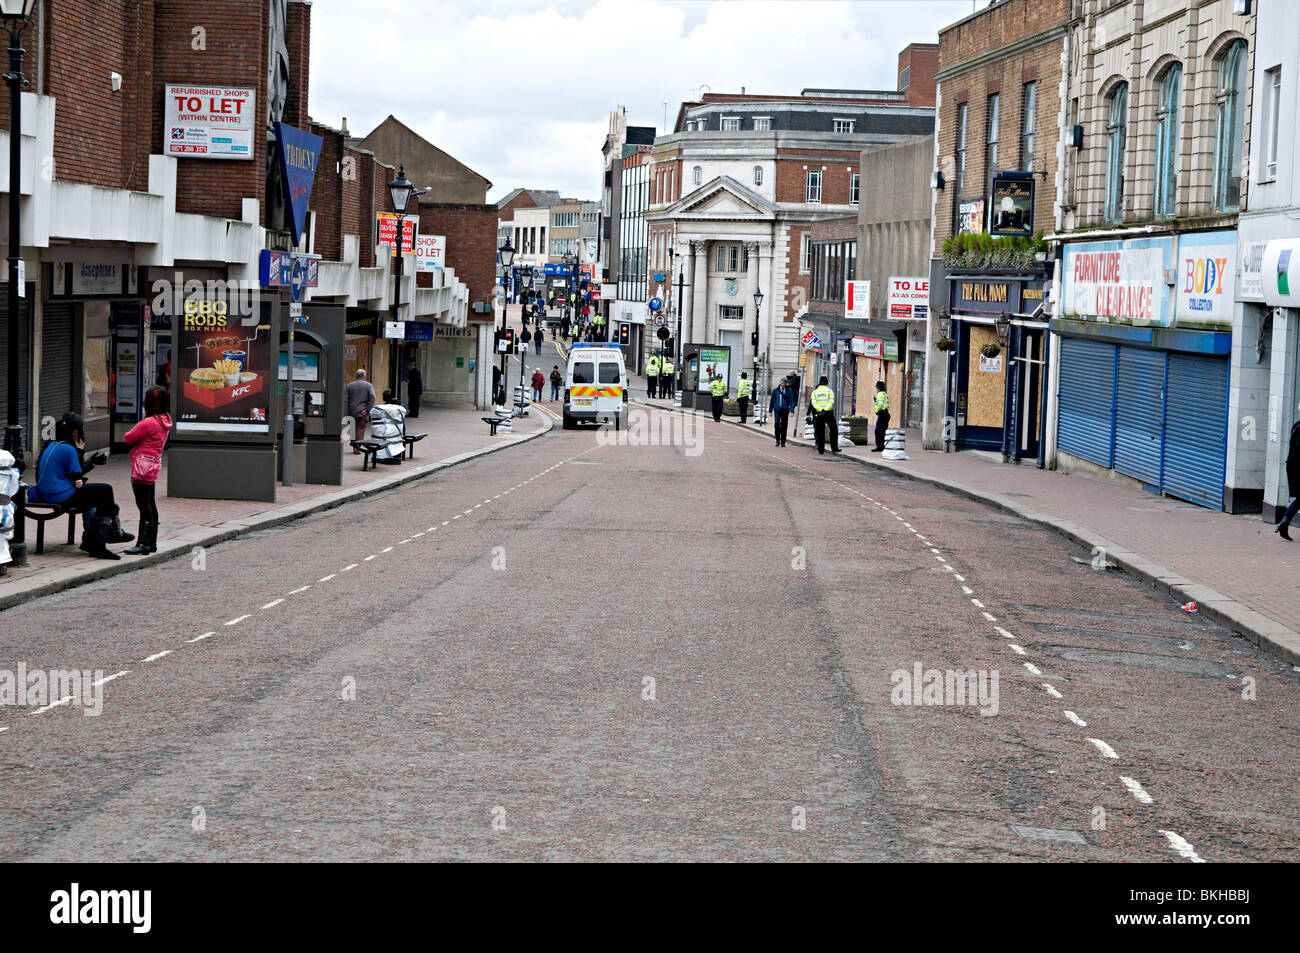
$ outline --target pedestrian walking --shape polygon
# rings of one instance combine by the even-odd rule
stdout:
[[[415,359],[412,357],[408,359],[407,370],[408,417],[418,417],[423,391],[422,373],[417,368]]]
[[[714,421],[718,423],[721,419],[727,387],[725,379],[715,373],[710,382],[710,392],[712,400],[712,410]]]
[[[648,393],[648,398],[656,398],[657,394],[660,369],[660,359],[657,353],[651,356],[647,362],[646,369]]]
[[[1286,473],[1288,484],[1288,493],[1294,497],[1284,512],[1282,519],[1274,529],[1284,540],[1290,541],[1289,526],[1300,507],[1300,419],[1293,424],[1290,436],[1288,456],[1286,460]]]
[[[555,401],[559,399],[559,392],[564,380],[563,375],[557,365],[553,365],[553,368],[550,374],[551,394],[550,400]]]
[[[872,448],[872,452],[883,452],[885,443],[886,432],[891,418],[889,397],[886,390],[886,384],[882,381],[878,381],[875,386],[874,409],[876,416],[875,433],[875,447]]]
[[[531,380],[531,384],[533,392],[533,401],[540,402],[542,398],[542,390],[545,384],[545,379],[540,369],[536,369],[533,374]]]
[[[746,423],[752,387],[752,383],[748,378],[746,373],[742,371],[738,384],[738,404],[741,424]]]
[[[834,416],[834,392],[829,385],[828,377],[821,375],[818,387],[814,389],[810,397],[810,402],[814,417],[814,434],[817,453],[825,455],[826,431],[829,427],[832,453],[839,453],[838,438],[838,426]]]
[[[89,483],[87,478],[96,465],[107,463],[107,453],[100,452],[84,460],[84,422],[81,416],[68,411],[55,424],[55,441],[47,446],[38,460],[35,484],[28,489],[27,499],[33,502],[55,503],[82,509],[83,535],[80,549],[95,558],[119,560],[121,556],[107,549],[107,544],[133,541],[135,536],[122,531],[118,506],[115,501],[113,487],[106,483]]]
[[[535,354],[540,355],[542,351],[542,347],[544,340],[544,333],[539,322],[539,324],[533,338],[535,349]]]
[[[525,323],[519,338],[521,344],[526,345],[530,343],[533,336],[526,324]]]
[[[788,380],[783,378],[772,392],[769,404],[769,409],[774,415],[774,435],[777,447],[782,447],[786,446],[789,419],[792,406],[792,395],[788,384]]]
[[[159,515],[156,503],[156,484],[160,471],[162,453],[173,425],[172,419],[167,412],[170,397],[162,388],[154,386],[144,394],[143,403],[146,416],[126,433],[123,439],[130,446],[131,478],[132,491],[140,514],[137,544],[124,552],[130,555],[144,555],[156,552]]]
[[[382,402],[371,409],[371,428],[374,439],[385,442],[386,446],[375,453],[375,459],[380,462],[394,465],[400,462],[405,452],[404,438],[405,433],[404,422],[407,415],[407,408],[395,403],[392,391],[385,389],[382,395]]]
[[[571,323],[568,316],[564,315],[561,319],[560,324],[562,335],[566,341],[570,338]]]
[[[361,440],[365,438],[370,411],[376,403],[376,396],[373,386],[366,378],[366,370],[357,369],[354,380],[348,384],[345,390],[346,414],[353,419],[354,439]],[[353,454],[361,454],[360,450],[354,449]]]

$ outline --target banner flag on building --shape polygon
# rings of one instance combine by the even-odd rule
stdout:
[[[278,121],[275,125],[278,159],[283,177],[286,203],[290,213],[290,227],[295,245],[300,242],[312,190],[321,147],[323,142],[322,138]]]

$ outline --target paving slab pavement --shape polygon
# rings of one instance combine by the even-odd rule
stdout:
[[[415,445],[415,457],[396,466],[384,465],[362,472],[361,457],[344,448],[343,485],[338,487],[312,484],[277,486],[275,502],[173,498],[166,495],[167,460],[158,483],[158,507],[161,520],[157,552],[148,556],[124,556],[118,561],[91,559],[79,551],[80,525],[72,545],[66,544],[66,520],[47,522],[43,555],[36,555],[36,523],[27,521],[28,566],[10,567],[0,581],[0,611],[41,596],[182,556],[196,558],[193,550],[376,494],[477,457],[536,439],[551,428],[555,417],[536,410],[513,421],[513,433],[489,436],[482,418],[488,413],[471,407],[424,406],[417,418],[408,418],[408,432],[429,434]],[[131,489],[129,458],[122,453],[92,473],[93,481],[110,483],[121,509],[123,525],[128,532],[137,533],[137,513]],[[119,553],[131,544],[109,547]]]

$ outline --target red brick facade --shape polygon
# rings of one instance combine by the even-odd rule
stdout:
[[[493,321],[492,313],[475,314],[472,307],[474,302],[490,302],[496,279],[497,225],[498,211],[494,205],[424,203],[419,202],[420,234],[446,235],[446,266],[454,269],[457,279],[468,286],[470,306],[468,320]]]
[[[965,198],[988,200],[988,118],[990,95],[998,94],[997,152],[999,169],[1024,169],[1030,158],[1020,154],[1026,83],[1035,83],[1035,108],[1034,171],[1046,170],[1046,178],[1037,177],[1034,228],[1050,234],[1054,226],[1054,212],[1063,35],[1069,12],[1069,0],[1008,0],[983,10],[940,33],[939,55],[938,167],[945,177],[945,188],[936,194],[933,256],[940,257],[944,240],[953,235],[960,197],[957,170],[958,124],[959,106],[966,104],[966,129]],[[1040,42],[998,57],[998,49],[1040,36]],[[981,59],[985,61],[968,69],[963,65]]]

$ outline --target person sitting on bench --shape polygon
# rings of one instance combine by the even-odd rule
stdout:
[[[374,406],[370,411],[371,439],[385,442],[386,446],[375,453],[375,459],[386,464],[397,465],[405,454],[404,437],[404,421],[407,415],[406,408],[393,402],[393,392],[386,389],[382,395],[382,403]]]
[[[84,449],[84,421],[79,415],[69,412],[56,423],[56,442],[47,445],[38,462],[36,484],[29,489],[27,497],[31,502],[55,504],[82,510],[83,536],[80,548],[95,558],[118,560],[121,556],[107,549],[107,544],[133,541],[135,537],[122,530],[112,486],[105,483],[89,483],[86,478],[95,465],[107,463],[107,454],[101,451],[84,462],[81,453]]]

